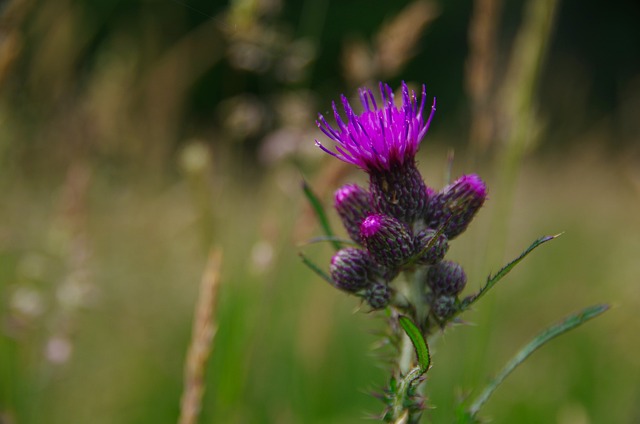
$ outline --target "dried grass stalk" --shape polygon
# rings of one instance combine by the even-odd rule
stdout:
[[[206,365],[213,346],[213,341],[217,328],[214,318],[217,302],[217,296],[220,279],[220,270],[222,254],[221,249],[212,249],[202,279],[194,317],[192,336],[185,364],[184,387],[181,402],[181,411],[178,424],[196,424],[200,412],[202,398],[204,391],[204,380]]]

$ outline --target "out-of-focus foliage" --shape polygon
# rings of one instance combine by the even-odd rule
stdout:
[[[471,290],[522,246],[538,235],[566,231],[566,235],[511,274],[500,293],[466,318],[478,324],[450,330],[434,349],[429,396],[439,408],[430,412],[436,423],[452,414],[456,390],[480,386],[524,341],[567,312],[602,300],[618,304],[607,316],[544,348],[512,376],[486,406],[496,422],[633,423],[639,415],[638,308],[640,178],[638,153],[640,96],[640,12],[635,1],[559,3],[535,93],[537,152],[530,148],[517,164],[507,219],[492,219],[500,197],[494,159],[501,152],[499,119],[484,127],[483,110],[494,120],[497,91],[505,77],[524,8],[521,2],[351,1],[234,0],[227,3],[177,0],[7,0],[0,9],[0,423],[94,423],[173,422],[178,416],[183,370],[198,282],[212,244],[224,250],[216,336],[207,375],[202,422],[249,423],[350,423],[383,406],[363,392],[383,387],[385,373],[368,353],[379,324],[366,313],[351,314],[358,302],[337,294],[301,264],[295,250],[320,232],[300,190],[301,172],[325,203],[350,169],[326,161],[313,145],[316,113],[330,111],[330,99],[385,78],[394,87],[401,78],[412,84],[426,83],[429,94],[438,96],[438,112],[418,158],[430,185],[441,187],[448,146],[459,149],[453,172],[486,174],[490,190],[487,210],[475,221],[468,242],[450,253],[469,270]],[[319,262],[331,253],[328,245],[303,246]],[[503,240],[504,248],[484,254],[496,239]],[[476,141],[484,133],[488,149]]]
[[[12,0],[4,3],[1,17],[0,82],[2,86],[3,116],[22,143],[3,142],[3,149],[33,163],[32,149],[56,152],[50,158],[63,162],[79,152],[94,154],[118,162],[123,159],[155,163],[165,162],[185,138],[205,136],[217,144],[241,143],[250,156],[269,162],[298,149],[308,133],[315,110],[327,111],[329,100],[338,92],[352,93],[355,87],[385,79],[394,84],[400,79],[418,83],[426,82],[430,93],[440,97],[440,128],[448,129],[463,142],[466,134],[455,130],[468,120],[469,104],[464,92],[465,66],[471,67],[470,79],[480,76],[488,90],[498,88],[522,11],[522,3],[476,2],[494,24],[489,32],[472,33],[472,37],[498,37],[482,55],[493,67],[469,58],[468,30],[474,7],[472,3],[440,3],[425,0],[392,2],[355,0],[350,2],[259,0],[236,0],[229,3],[175,0],[149,1]],[[603,9],[595,2],[561,4],[539,92],[543,100],[552,95],[555,101],[542,101],[545,121],[551,130],[548,145],[575,143],[585,129],[600,125],[616,132],[615,146],[633,143],[638,127],[632,116],[640,96],[638,85],[640,33],[633,24],[640,13],[634,2],[618,1]],[[593,122],[604,113],[609,123]]]

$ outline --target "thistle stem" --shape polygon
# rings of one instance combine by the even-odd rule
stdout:
[[[411,368],[414,361],[414,347],[409,337],[403,333],[400,354],[398,362],[398,367],[402,375],[406,375]]]
[[[404,281],[399,285],[399,289],[408,302],[414,307],[414,314],[413,319],[422,329],[422,324],[426,322],[429,311],[428,305],[424,300],[424,292],[423,283],[428,267],[420,266],[404,272]],[[400,370],[404,375],[411,369],[414,364],[415,354],[413,344],[406,334],[403,334],[398,364]]]
[[[391,422],[400,422],[415,423],[422,413],[410,407],[411,402],[407,396],[414,396],[409,394],[409,387],[415,384],[414,380],[423,373],[417,364],[416,349],[408,334],[402,332],[402,339],[397,360],[397,365],[400,375],[399,383],[391,410]],[[398,289],[413,307],[413,315],[412,320],[419,324],[424,323],[428,314],[428,307],[423,297],[423,287],[422,283],[427,267],[418,267],[404,273],[404,281],[399,282]],[[424,384],[419,384],[415,389],[419,394],[424,388]]]

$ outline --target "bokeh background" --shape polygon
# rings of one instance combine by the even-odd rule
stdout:
[[[426,416],[437,423],[451,422],[456,402],[475,392],[533,335],[570,312],[601,301],[614,305],[604,316],[545,346],[508,379],[482,411],[496,423],[640,423],[640,280],[640,5],[635,1],[526,1],[234,0],[227,2],[196,0],[4,0],[0,8],[0,424],[79,423],[164,423],[178,420],[185,359],[200,282],[210,248],[219,247],[223,254],[213,350],[207,366],[201,423],[356,423],[382,411],[382,404],[367,394],[385,386],[388,370],[373,350],[385,321],[359,308],[358,300],[335,291],[300,263],[298,250],[327,265],[331,246],[305,243],[321,232],[299,188],[304,178],[330,207],[334,190],[343,182],[365,181],[361,173],[326,156],[312,144],[321,135],[313,122],[341,92],[352,97],[360,85],[375,88],[380,79],[396,87],[402,79],[438,98],[438,111],[417,159],[428,184],[438,189],[446,183],[448,157],[455,150],[451,176],[477,171],[489,184],[489,201],[466,234],[455,241],[449,256],[466,266],[470,292],[540,235],[564,232],[564,236],[538,249],[465,318],[470,325],[449,329],[437,343],[427,393],[434,407]]]

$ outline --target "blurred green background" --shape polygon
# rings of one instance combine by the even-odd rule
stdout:
[[[210,248],[220,246],[223,254],[216,318],[218,328],[206,374],[201,423],[354,423],[382,411],[382,404],[367,394],[385,386],[388,370],[371,350],[385,321],[358,309],[358,300],[335,291],[302,265],[296,253],[301,250],[320,264],[329,264],[330,246],[305,244],[321,232],[299,189],[304,177],[330,207],[333,191],[343,182],[364,181],[363,174],[323,155],[312,143],[321,136],[313,121],[341,92],[351,97],[358,86],[405,81],[438,97],[438,111],[417,159],[429,186],[443,187],[449,149],[456,148],[453,176],[477,171],[489,184],[489,201],[467,233],[455,241],[449,256],[463,264],[469,276],[469,293],[542,234],[566,233],[534,253],[466,318],[471,325],[449,329],[436,344],[428,391],[433,423],[451,422],[455,403],[483,385],[518,348],[545,326],[588,304],[609,301],[614,307],[605,316],[547,345],[514,373],[482,411],[496,423],[640,423],[640,288],[640,6],[634,1],[440,1],[235,0],[228,3],[199,0],[5,0],[0,8],[0,423],[158,423],[178,420],[184,365],[199,285]]]

